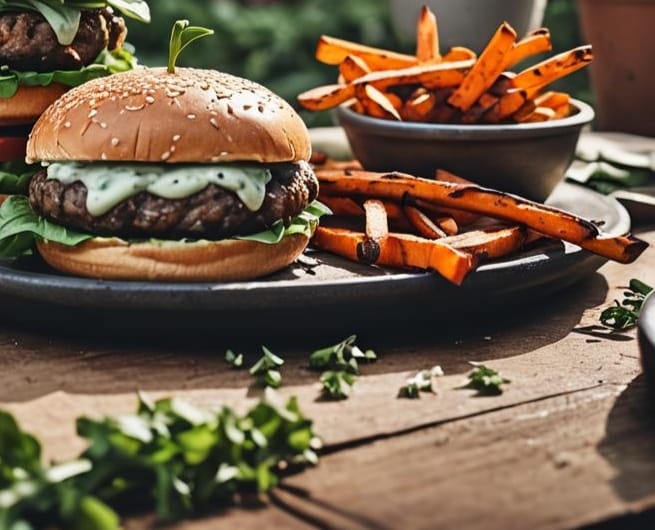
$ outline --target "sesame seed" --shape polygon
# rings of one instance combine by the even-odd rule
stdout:
[[[88,118],[92,118],[96,116],[98,114],[97,110],[94,109],[90,111],[88,115]]]
[[[150,96],[147,96],[145,99],[148,104],[153,104],[155,101],[154,97]]]
[[[198,117],[194,114],[188,114],[187,117],[190,120],[194,120]]]
[[[219,125],[216,119],[215,118],[211,118],[210,121],[210,123],[214,128],[219,129]]]
[[[171,153],[174,153],[176,150],[176,146],[174,145],[172,145],[169,150],[170,150]]]
[[[181,135],[177,134],[175,135],[174,135],[172,139],[174,141],[172,142],[177,142],[181,139]]]
[[[71,122],[70,121],[66,121],[64,124],[64,127],[67,128],[71,128],[72,126]]]
[[[106,160],[108,159],[108,155],[104,152],[102,153],[101,154],[101,160]]]
[[[169,159],[171,155],[171,152],[167,151],[168,152],[163,153],[161,157],[161,160],[165,161]]]
[[[120,143],[120,141],[119,139],[114,137],[111,141],[111,145],[115,147]]]
[[[103,122],[102,122],[99,124],[102,129],[107,129],[108,127],[107,123]]]

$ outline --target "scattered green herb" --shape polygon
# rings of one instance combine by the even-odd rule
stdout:
[[[326,371],[321,375],[320,380],[324,397],[331,399],[347,399],[350,395],[353,387],[356,381],[356,376],[346,371]]]
[[[141,395],[138,412],[131,416],[98,420],[82,418],[77,423],[78,434],[89,441],[89,447],[78,460],[50,467],[42,464],[40,443],[32,436],[22,431],[12,416],[0,411],[0,530],[29,530],[42,527],[89,528],[96,530],[118,530],[121,526],[116,510],[135,507],[129,502],[138,499],[140,509],[156,510],[158,517],[165,522],[191,517],[233,503],[237,495],[252,492],[266,492],[277,485],[280,471],[290,464],[306,465],[317,463],[316,450],[320,445],[312,430],[312,422],[303,417],[294,398],[283,404],[269,388],[264,399],[244,416],[239,416],[230,409],[206,410],[177,399],[165,399],[153,403]]]
[[[615,301],[616,305],[608,308],[603,311],[600,316],[600,322],[605,326],[618,330],[625,330],[635,326],[638,321],[643,303],[647,295],[653,291],[652,287],[637,279],[630,280],[628,290],[624,292],[624,299],[621,303]]]
[[[214,31],[206,28],[194,26],[189,26],[189,20],[179,20],[174,23],[171,33],[169,52],[168,71],[171,75],[175,73],[175,67],[180,54],[185,48],[193,42],[204,37],[214,35]]]
[[[418,372],[414,377],[407,379],[406,384],[399,390],[399,396],[411,399],[416,399],[420,397],[420,392],[433,392],[433,377],[439,377],[444,375],[444,373],[440,366],[436,366],[429,370],[423,370]]]
[[[315,370],[325,370],[320,379],[323,395],[330,399],[344,399],[348,398],[356,381],[356,377],[359,373],[359,362],[373,362],[377,360],[377,356],[373,350],[362,351],[356,344],[357,336],[353,335],[339,343],[310,353],[309,368]]]
[[[244,358],[242,354],[238,354],[234,353],[231,349],[227,349],[225,356],[225,361],[233,367],[235,368],[239,368],[243,367]]]
[[[277,356],[264,346],[262,346],[263,356],[250,368],[250,374],[254,376],[258,376],[260,383],[264,386],[275,388],[281,387],[282,378],[278,368],[284,364],[284,360]]]
[[[362,351],[355,343],[358,337],[354,335],[335,345],[315,351],[310,356],[309,363],[310,369],[321,370],[347,371],[353,374],[359,374],[359,362],[372,362],[378,360],[374,351],[370,350]]]
[[[468,375],[469,381],[465,388],[469,388],[477,390],[479,395],[498,395],[503,393],[502,385],[511,383],[511,381],[503,377],[496,371],[484,365],[474,363],[470,363],[476,368]]]

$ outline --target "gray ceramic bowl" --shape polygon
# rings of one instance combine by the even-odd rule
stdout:
[[[562,179],[574,156],[576,146],[582,127],[594,119],[594,110],[582,101],[572,100],[572,105],[576,110],[571,117],[540,123],[488,125],[460,125],[399,122],[363,116],[343,106],[337,109],[337,116],[347,135],[354,154],[366,169],[374,171],[399,171],[431,178],[437,168],[445,169],[485,186],[519,194],[538,201],[544,201]]]

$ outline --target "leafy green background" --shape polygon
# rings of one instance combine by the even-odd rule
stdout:
[[[387,1],[381,0],[293,0],[245,2],[230,0],[151,0],[154,22],[149,26],[131,22],[129,40],[135,45],[142,62],[149,65],[166,65],[167,37],[174,20],[187,17],[192,23],[216,29],[216,36],[195,43],[181,59],[180,64],[217,69],[252,79],[264,84],[290,101],[294,101],[297,94],[311,87],[335,82],[335,68],[316,63],[313,56],[318,35],[328,34],[373,45],[402,49],[391,28]],[[550,0],[545,23],[551,30],[555,51],[561,51],[581,44],[574,0]],[[585,100],[590,100],[590,94],[587,73],[580,72],[563,81],[560,87]],[[310,125],[329,124],[330,114],[307,114],[303,115]],[[447,20],[447,14],[441,14],[441,18]]]

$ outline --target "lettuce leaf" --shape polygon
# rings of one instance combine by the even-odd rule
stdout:
[[[0,210],[0,258],[7,259],[15,258],[31,253],[37,240],[44,240],[68,246],[76,246],[96,236],[67,229],[38,216],[31,208],[27,197],[21,196],[12,196],[4,202]],[[311,205],[291,222],[286,228],[281,220],[268,230],[249,236],[238,237],[234,239],[253,241],[268,244],[278,244],[284,237],[296,234],[304,234],[308,237],[312,236],[321,216],[331,213],[329,209],[318,201],[314,201]],[[184,243],[193,244],[192,240]]]
[[[106,50],[101,53],[95,63],[81,69],[71,71],[59,70],[44,73],[29,71],[21,72],[12,70],[5,66],[0,68],[0,98],[7,99],[13,97],[21,86],[34,87],[39,86],[44,87],[54,83],[58,83],[68,87],[78,86],[94,79],[133,69],[138,65],[137,60],[127,49],[120,49],[111,52]]]
[[[92,239],[93,236],[69,230],[40,217],[32,210],[27,197],[16,195],[7,199],[0,208],[0,258],[14,258],[30,253],[37,239],[50,241],[69,246],[75,246],[87,240]]]
[[[35,165],[28,165],[22,159],[10,162],[0,163],[0,194],[13,195],[17,194],[24,195],[28,194],[29,183],[31,179],[39,170],[41,166]]]
[[[247,236],[238,236],[234,238],[246,241],[253,241],[268,244],[277,244],[285,237],[296,234],[303,234],[311,238],[315,230],[321,217],[332,213],[328,207],[318,201],[313,201],[302,213],[292,220],[291,224],[286,227],[282,221],[279,221],[267,230],[259,233]]]

